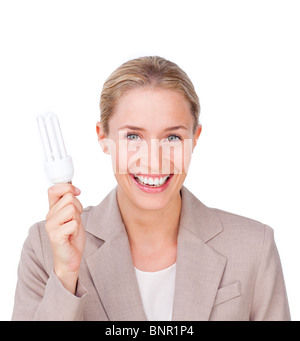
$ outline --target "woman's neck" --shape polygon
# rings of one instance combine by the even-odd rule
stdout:
[[[177,239],[181,208],[181,198],[180,193],[162,209],[154,210],[149,210],[143,209],[133,204],[128,198],[124,197],[122,191],[117,190],[117,196],[118,202],[123,221],[128,235],[129,241],[134,263],[140,270],[151,271],[157,271],[171,265],[176,261]]]

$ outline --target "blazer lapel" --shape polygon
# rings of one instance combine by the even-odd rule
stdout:
[[[215,211],[202,204],[184,185],[181,190],[182,202],[177,249],[177,258],[175,290],[172,320],[208,320],[211,312],[219,285],[226,263],[226,258],[218,253],[206,243],[222,232],[223,228]],[[115,187],[99,205],[92,208],[85,224],[86,232],[96,237],[102,242],[94,243],[94,248],[86,258],[87,265],[104,308],[110,320],[146,320],[139,289],[135,274],[127,233],[121,217],[116,197],[117,187]]]
[[[218,253],[206,243],[217,235],[222,232],[223,228],[215,212],[201,203],[193,194],[183,187],[181,191],[182,197],[182,206],[177,249],[177,255],[176,278],[172,320],[207,320],[209,319],[216,295],[224,270],[226,263],[226,258]]]
[[[94,253],[86,258],[86,262],[93,280],[99,296],[109,319],[114,321],[127,320],[146,320],[138,285],[136,278],[126,231],[118,207],[116,196],[116,186],[101,203],[100,205],[91,211],[86,226],[86,231],[105,241]]]

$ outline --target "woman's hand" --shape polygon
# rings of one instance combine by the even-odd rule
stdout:
[[[54,260],[54,271],[56,275],[60,280],[66,289],[75,294],[82,254],[85,246],[85,232],[81,220],[82,206],[76,196],[80,194],[79,190],[71,184],[63,183],[65,184],[57,184],[49,188],[48,192],[49,204],[50,208],[46,218],[46,227],[52,248]]]

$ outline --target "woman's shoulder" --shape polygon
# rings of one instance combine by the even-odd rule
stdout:
[[[220,209],[208,206],[201,201],[195,195],[185,188],[184,189],[184,212],[192,217],[188,222],[197,226],[192,228],[195,230],[204,229],[210,230],[215,228],[216,234],[220,234],[220,236],[230,236],[237,237],[238,235],[247,237],[248,238],[261,239],[267,231],[272,233],[273,229],[266,224],[255,219]],[[218,225],[218,229],[214,227]]]
[[[229,212],[216,208],[212,208],[212,209],[218,217],[222,226],[223,230],[219,237],[219,242],[223,244],[228,244],[232,250],[237,249],[247,251],[248,249],[249,253],[261,252],[265,244],[271,244],[275,245],[274,236],[274,231],[271,227],[264,223],[257,220],[234,213]],[[215,242],[219,243],[217,240]]]
[[[217,215],[225,229],[231,228],[234,229],[238,228],[239,229],[246,229],[255,230],[257,231],[264,230],[266,225],[262,222],[252,218],[248,217],[235,213],[230,212],[217,208],[211,208]]]

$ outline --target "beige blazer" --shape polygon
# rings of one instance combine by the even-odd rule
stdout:
[[[216,209],[206,207],[184,185],[181,190],[182,200],[182,207],[178,239],[176,278],[172,320],[289,320],[290,316],[286,292],[280,260],[273,237],[273,230],[269,227],[253,220]],[[23,247],[19,267],[12,320],[146,320],[132,259],[128,239],[117,203],[115,187],[98,206],[86,208],[81,215],[86,231],[86,246],[82,260],[76,295],[73,295],[65,289],[53,271],[53,259],[50,245],[43,221],[32,226]]]

